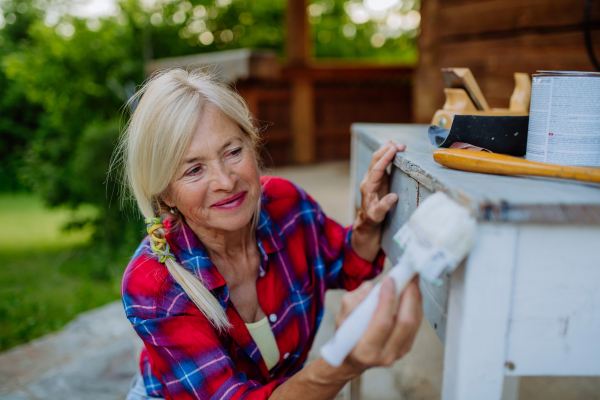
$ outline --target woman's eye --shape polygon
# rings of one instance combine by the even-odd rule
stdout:
[[[239,148],[232,150],[230,154],[233,156],[237,156],[241,154],[242,150],[242,148]]]
[[[186,175],[194,175],[200,173],[202,171],[202,167],[200,166],[196,166],[188,171]]]

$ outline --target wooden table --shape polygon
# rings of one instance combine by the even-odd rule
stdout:
[[[600,375],[600,185],[579,183],[554,179],[502,176],[463,172],[442,167],[433,161],[433,148],[427,138],[427,125],[399,124],[354,124],[352,128],[351,185],[351,205],[358,205],[360,200],[359,183],[366,172],[373,152],[388,140],[405,143],[407,150],[397,154],[391,169],[391,190],[399,194],[399,202],[389,214],[384,226],[383,247],[392,261],[400,255],[400,249],[393,243],[392,236],[408,218],[422,200],[435,191],[442,191],[472,211],[478,221],[478,243],[466,260],[453,274],[444,276],[442,286],[434,286],[421,280],[424,313],[445,347],[442,400],[493,400],[518,398],[518,376],[547,375]]]

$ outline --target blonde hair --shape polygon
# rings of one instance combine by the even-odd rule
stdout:
[[[168,212],[169,208],[162,199],[174,178],[197,126],[203,107],[209,105],[239,125],[249,141],[258,165],[260,161],[259,153],[260,143],[259,133],[247,105],[241,96],[221,82],[217,81],[213,75],[203,70],[194,70],[173,69],[160,71],[148,79],[141,88],[128,102],[129,106],[138,104],[126,126],[117,149],[116,158],[122,160],[124,168],[126,186],[135,199],[144,218],[158,217]],[[231,326],[223,309],[218,301],[204,285],[191,273],[174,260],[168,258],[165,264],[169,272],[199,309],[218,330],[226,330]],[[161,228],[153,232],[157,237],[164,238],[165,230]],[[258,209],[253,218],[255,224],[258,217]]]

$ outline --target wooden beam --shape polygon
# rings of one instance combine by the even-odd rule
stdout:
[[[316,143],[315,132],[314,91],[313,82],[308,78],[297,78],[292,82],[291,99],[291,121],[293,148],[293,158],[296,163],[305,164],[314,162],[316,158]]]
[[[308,25],[307,4],[307,0],[287,0],[287,44],[287,56],[289,65],[299,66],[306,65],[312,56],[312,49]]]
[[[295,75],[291,80],[291,126],[293,146],[293,156],[294,162],[302,164],[314,162],[316,158],[315,117],[315,106],[313,81],[308,73]],[[287,65],[308,72],[307,66],[312,55],[310,35],[309,31],[306,0],[287,0],[287,51],[288,61]]]

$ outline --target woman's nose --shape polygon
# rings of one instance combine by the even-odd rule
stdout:
[[[220,191],[230,191],[234,189],[235,183],[235,176],[226,165],[219,163],[213,169],[211,178],[210,187],[211,191],[215,192]]]

